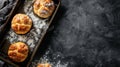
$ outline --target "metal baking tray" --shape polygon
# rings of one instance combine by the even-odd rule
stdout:
[[[19,35],[14,32],[13,31],[10,27],[8,28],[3,39],[2,39],[0,44],[3,45],[0,50],[0,56],[1,54],[0,59],[1,59],[6,62],[16,67],[22,67],[20,66],[29,67],[30,63],[31,65],[32,59],[33,59],[35,54],[41,43],[46,33],[49,28],[49,27],[52,22],[52,21],[54,18],[60,5],[60,1],[58,0],[53,0],[55,4],[55,8],[56,7],[51,17],[50,17],[46,19],[39,18],[39,17],[35,15],[32,9],[33,9],[32,4],[33,6],[34,0],[27,0],[23,3],[25,4],[21,3],[22,4],[15,14],[18,13],[22,13],[27,15],[32,19],[33,23],[33,25],[30,31],[31,32],[26,33],[28,34],[23,35]],[[30,49],[29,54],[27,58],[24,62],[18,63],[15,62],[10,59],[9,58],[7,54],[8,50],[9,47],[11,43],[17,42],[20,41],[24,42],[28,45]],[[11,22],[10,20],[9,22]]]

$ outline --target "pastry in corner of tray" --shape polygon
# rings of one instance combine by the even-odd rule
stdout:
[[[27,58],[29,50],[28,48],[28,44],[27,46],[24,42],[17,42],[12,44],[11,44],[8,50],[8,54],[9,58],[15,62],[21,62],[25,61],[26,57]]]
[[[20,14],[16,14],[13,18],[11,23],[11,27],[15,33],[20,34],[25,34],[30,31],[30,30],[32,26],[32,21],[30,17],[24,14],[18,13]]]
[[[39,63],[38,62],[37,67],[52,67],[51,64],[47,63]]]
[[[54,0],[35,0],[34,4],[33,5],[33,10],[35,14],[42,18],[46,18],[50,17],[55,9],[55,5],[53,1]]]

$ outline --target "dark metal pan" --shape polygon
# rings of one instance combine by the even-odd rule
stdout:
[[[53,0],[56,6],[56,7],[51,17],[46,19],[39,18],[38,16],[34,15],[33,11],[32,13],[32,9],[33,1],[31,0],[26,0],[23,5],[23,2],[17,12],[18,13],[23,13],[29,16],[33,21],[33,26],[31,30],[27,34],[23,35],[17,35],[16,32],[15,34],[11,28],[7,28],[9,29],[7,30],[5,35],[3,39],[2,38],[2,42],[1,44],[3,45],[1,49],[0,50],[0,56],[1,54],[0,59],[1,59],[6,62],[16,67],[22,67],[20,66],[29,67],[31,63],[33,58],[34,58],[34,56],[42,41],[46,33],[49,28],[50,24],[51,26],[52,21],[54,18],[57,12],[60,5],[60,1],[58,0]],[[27,45],[28,43],[29,49],[30,49],[29,54],[27,58],[24,62],[18,63],[14,62],[10,59],[9,58],[7,55],[8,49],[11,43],[18,42],[18,41],[22,41],[26,43]],[[11,22],[10,20],[9,22]]]

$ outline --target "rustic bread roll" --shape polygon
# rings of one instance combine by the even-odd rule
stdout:
[[[51,67],[51,65],[49,63],[41,64],[40,63],[36,66],[39,67]]]
[[[42,18],[47,18],[51,16],[55,8],[54,2],[51,0],[35,0],[34,4],[33,5],[33,10],[35,14]]]
[[[13,18],[12,20],[11,27],[17,34],[25,34],[31,29],[32,25],[32,21],[27,15],[23,14],[16,14]]]
[[[21,42],[16,42],[18,43],[11,44],[8,50],[8,54],[9,58],[16,62],[22,62],[27,58],[29,50],[28,51],[28,47],[25,43]]]

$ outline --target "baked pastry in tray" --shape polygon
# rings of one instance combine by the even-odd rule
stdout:
[[[37,67],[50,67],[52,66],[48,63],[46,63],[42,64],[44,63],[40,64],[41,63],[37,64]]]
[[[21,42],[19,42],[11,44],[8,50],[8,54],[9,58],[16,62],[22,62],[27,58],[29,50],[28,51],[28,47],[25,43]]]
[[[51,16],[55,8],[54,2],[51,0],[35,0],[34,4],[33,5],[33,10],[35,14],[42,18],[47,18]]]
[[[32,21],[27,15],[23,14],[16,14],[13,18],[12,20],[11,27],[14,31],[15,32],[18,34],[26,34],[29,30],[30,32],[30,30],[32,26]]]

